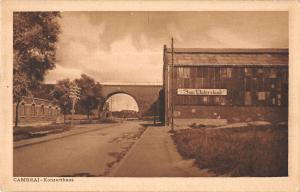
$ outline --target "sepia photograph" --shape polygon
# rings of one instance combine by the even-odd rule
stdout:
[[[138,192],[142,191],[179,192],[239,192],[299,192],[300,186],[300,86],[299,82],[300,66],[300,1],[294,0],[227,1],[215,0],[188,1],[176,0],[148,1],[122,0],[118,1],[100,0],[25,0],[2,0],[0,4],[0,48],[1,52],[0,71],[0,191],[91,191],[120,192],[125,191]]]
[[[14,11],[13,15],[13,177],[288,177],[288,155],[289,52],[289,13],[285,11],[153,11]]]

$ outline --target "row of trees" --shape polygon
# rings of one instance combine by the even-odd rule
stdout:
[[[83,113],[86,114],[88,119],[90,119],[91,111],[95,109],[97,109],[103,104],[104,100],[101,93],[102,87],[100,83],[95,81],[94,79],[84,74],[83,73],[79,79],[75,79],[74,81],[80,89],[80,98],[77,104],[76,109],[79,113]],[[71,102],[71,100],[69,96],[70,86],[71,88],[71,83],[70,79],[63,79],[65,80],[58,81],[54,88],[50,93],[50,94],[53,98],[54,101],[60,106],[61,110],[61,111],[64,115],[69,114],[72,107]]]
[[[20,102],[22,101],[22,97],[27,96],[38,97],[54,101],[54,102],[60,106],[63,114],[67,114],[70,113],[71,107],[71,101],[69,97],[69,93],[71,81],[68,79],[61,80],[55,86],[47,86],[42,83],[47,72],[55,68],[56,60],[56,46],[60,32],[60,28],[58,20],[61,16],[59,12],[15,12],[13,15],[13,99],[16,104],[16,117],[15,126],[18,126],[18,113]],[[79,78],[74,81],[81,89],[80,99],[77,106],[77,112],[86,113],[88,118],[90,118],[91,111],[101,105],[103,101],[101,94],[101,85],[92,78],[84,74]]]

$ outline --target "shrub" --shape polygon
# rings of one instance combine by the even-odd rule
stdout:
[[[287,129],[286,127],[270,126],[262,126],[258,127],[237,128],[231,129],[209,129],[204,130],[194,129],[188,129],[177,132],[173,137],[179,152],[184,158],[194,158],[197,165],[201,168],[208,168],[219,174],[228,174],[232,176],[287,176],[288,172],[288,142]]]

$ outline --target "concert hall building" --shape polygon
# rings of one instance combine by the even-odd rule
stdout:
[[[224,49],[178,48],[172,49],[165,46],[163,56],[164,63],[163,72],[165,99],[165,121],[168,125],[173,114],[175,123],[181,119],[186,119],[190,122],[203,119],[222,119],[230,122],[263,120],[275,122],[288,121],[288,49]]]

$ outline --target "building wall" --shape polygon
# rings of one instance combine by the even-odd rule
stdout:
[[[51,103],[50,101],[36,98],[23,98],[23,99],[19,105],[18,113],[19,119],[18,123],[23,123],[44,122],[55,122],[60,115],[60,108],[57,106]],[[14,103],[13,106],[13,120],[15,123],[16,119],[16,103]]]
[[[288,108],[286,107],[259,106],[203,106],[195,105],[183,106],[177,105],[174,109],[174,115],[176,119],[195,118],[221,119],[226,119],[230,122],[243,121],[247,121],[264,120],[274,122],[280,122],[288,120]]]
[[[243,55],[239,53],[235,55],[229,54],[223,54],[222,57],[227,57],[225,63],[214,63],[212,58],[205,61],[207,54],[198,53],[194,50],[187,55],[177,52],[174,53],[174,63],[172,67],[170,52],[164,48],[164,72],[165,110],[166,125],[171,122],[172,112],[172,104],[174,107],[174,119],[192,119],[191,122],[197,119],[225,119],[229,121],[241,121],[264,120],[274,122],[288,121],[288,54],[275,53],[251,54],[251,53]],[[187,94],[178,93],[178,89],[216,89],[214,90],[226,89],[227,93],[223,95]],[[209,53],[209,56],[218,58],[220,54]],[[173,72],[174,79],[172,82],[172,68]],[[238,61],[233,57],[240,57]],[[265,58],[271,58],[270,62]]]
[[[175,89],[173,91],[175,104],[178,105],[184,104],[189,105],[197,104],[202,105],[236,105],[267,106],[287,106],[288,98],[288,75],[287,67],[260,67],[255,67],[180,67],[175,67],[174,70],[174,85]],[[178,89],[216,89],[214,90],[227,89],[227,95],[179,95],[177,92]]]

